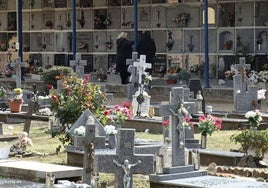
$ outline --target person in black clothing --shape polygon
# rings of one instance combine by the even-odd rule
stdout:
[[[137,48],[138,56],[142,55],[146,55],[146,62],[152,64],[152,68],[155,62],[155,58],[156,48],[154,40],[151,37],[149,31],[144,31],[141,36],[139,41],[138,42]],[[152,73],[152,69],[150,69],[147,70],[151,76]]]
[[[121,84],[128,84],[129,80],[128,79],[130,75],[130,74],[127,70],[126,59],[131,59],[132,55],[132,47],[133,41],[129,41],[127,38],[127,33],[123,32],[118,36],[116,43],[117,45],[116,65],[116,72],[119,72],[120,74],[121,80]]]

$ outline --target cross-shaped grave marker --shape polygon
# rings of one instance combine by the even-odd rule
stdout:
[[[181,119],[180,117],[180,121],[178,115],[176,115],[180,107],[180,101],[190,114],[194,113],[195,107],[195,102],[183,102],[184,98],[184,89],[186,88],[180,87],[175,87],[171,88],[170,98],[171,98],[169,103],[160,105],[159,112],[160,116],[171,116],[170,128],[171,127],[170,132],[172,139],[171,138],[172,156],[172,167],[179,166],[184,166],[185,164],[185,129],[183,128],[181,129],[182,124]]]
[[[133,83],[135,83],[133,84],[138,83],[138,77],[136,67],[132,66],[134,65],[134,62],[136,62],[138,58],[138,53],[136,52],[132,52],[132,57],[131,59],[127,59],[126,62],[127,67],[128,65],[128,72],[132,73],[131,74],[130,79],[129,77],[129,82]]]
[[[16,61],[11,63],[11,68],[12,66],[15,70],[16,74],[16,86],[17,88],[21,88],[21,75],[22,77],[21,72],[21,68],[24,67],[25,67],[25,62],[21,62],[21,58],[19,56],[16,60]]]
[[[105,150],[96,150],[95,160],[98,164],[97,171],[105,173],[115,173],[115,180],[114,187],[119,188],[124,188],[124,176],[128,174],[129,179],[130,178],[129,182],[130,186],[128,188],[132,188],[132,175],[135,173],[144,174],[148,174],[153,173],[154,159],[154,155],[150,154],[135,154],[134,147],[135,129],[119,129],[117,135],[117,140],[116,153],[114,154],[105,153]],[[128,172],[124,172],[124,170],[119,166],[124,164],[127,159],[131,167]]]
[[[75,71],[76,73],[79,77],[83,77],[84,72],[84,68],[87,64],[87,60],[82,60],[81,57],[81,53],[76,53],[75,58],[75,60],[70,60],[70,66],[75,67]]]
[[[245,61],[245,57],[240,57],[239,62],[239,64],[235,64],[234,67],[237,70],[239,70],[240,74],[236,76],[239,76],[239,81],[240,79],[241,88],[239,88],[243,91],[247,91],[248,87],[247,88],[248,84],[248,80],[245,78],[247,78],[246,74],[246,70],[250,70],[251,66],[250,64],[246,64]]]
[[[142,76],[146,69],[149,68],[149,70],[152,66],[151,63],[146,63],[146,56],[144,55],[140,55],[140,57],[139,61],[134,62],[133,66],[137,68],[138,76],[138,81],[139,85],[141,84],[142,80]]]

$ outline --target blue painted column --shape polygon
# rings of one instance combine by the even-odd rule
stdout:
[[[76,0],[72,0],[72,14],[73,12],[72,21],[72,48],[73,56],[73,60],[75,60],[76,50]]]
[[[18,57],[22,58],[21,59],[21,62],[23,62],[23,40],[22,23],[22,0],[18,0],[17,3],[17,28],[18,42],[18,46],[19,44],[18,49],[19,47],[18,52]],[[25,68],[23,67],[21,67],[21,80],[25,80],[24,79]],[[17,49],[17,46],[16,47]]]
[[[210,87],[209,80],[209,58],[208,54],[209,50],[208,43],[208,1],[206,0],[204,0],[204,41],[205,47],[204,45],[205,49],[205,76],[204,74],[205,78],[205,88],[209,88]]]
[[[137,0],[134,0],[134,52],[138,51],[137,50],[138,34],[138,5]]]

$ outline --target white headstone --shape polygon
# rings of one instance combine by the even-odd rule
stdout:
[[[11,68],[12,66],[15,70],[16,74],[16,86],[17,88],[21,88],[21,76],[22,78],[21,72],[21,68],[24,67],[25,67],[25,62],[21,62],[21,58],[19,56],[14,63],[13,61],[11,64]]]
[[[83,77],[84,73],[84,66],[88,65],[87,64],[87,60],[81,60],[81,53],[76,53],[76,55],[75,60],[71,60],[70,62],[70,66],[73,67],[75,67],[75,71],[76,73],[79,77]]]

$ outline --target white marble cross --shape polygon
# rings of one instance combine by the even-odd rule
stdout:
[[[73,67],[75,67],[75,71],[78,76],[81,77],[83,76],[84,72],[84,66],[88,65],[87,64],[87,60],[81,60],[81,53],[76,53],[76,55],[75,60],[71,60],[70,62],[70,66]]]
[[[138,62],[134,62],[133,66],[136,67],[137,67],[138,75],[139,79],[138,82],[139,80],[139,85],[141,84],[142,80],[142,76],[146,69],[149,68],[149,69],[153,66],[149,63],[146,63],[146,55],[140,55],[140,58]]]
[[[11,63],[11,67],[13,67],[16,73],[16,86],[17,88],[21,88],[21,68],[24,67],[25,67],[25,62],[21,62],[21,58],[19,56],[16,60],[16,61]]]

